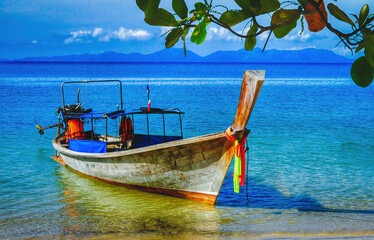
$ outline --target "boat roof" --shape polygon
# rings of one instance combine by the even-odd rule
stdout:
[[[112,112],[103,112],[93,111],[86,113],[79,112],[73,113],[69,113],[68,118],[88,118],[92,119],[109,118],[116,118],[120,116],[136,114],[184,114],[184,112],[182,112],[178,109],[174,108],[165,109],[157,108],[150,108],[149,112],[147,107],[143,107],[139,109],[130,110],[132,111],[119,110]]]

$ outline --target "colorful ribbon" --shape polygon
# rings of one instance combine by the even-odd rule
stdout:
[[[233,177],[234,185],[234,192],[239,193],[239,186],[244,186],[245,184],[245,163],[246,165],[245,156],[245,144],[247,137],[247,136],[244,138],[240,140],[235,139],[232,135],[231,133],[232,129],[231,126],[225,131],[226,138],[232,142],[234,142],[235,152],[235,160]]]

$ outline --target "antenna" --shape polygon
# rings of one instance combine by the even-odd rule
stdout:
[[[150,103],[151,105],[150,96],[149,81],[149,77],[148,79],[147,87],[148,101],[148,112],[150,112]]]
[[[77,92],[77,103],[80,103],[79,97],[80,89],[81,91],[80,87]]]

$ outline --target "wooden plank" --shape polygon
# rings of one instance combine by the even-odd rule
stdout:
[[[52,159],[64,166],[66,166],[66,164],[61,157],[62,156],[51,156]]]
[[[213,192],[217,192],[219,193],[223,184],[223,181],[226,176],[226,175],[231,163],[234,156],[234,147],[233,143],[228,140],[227,139],[224,146],[223,153],[218,163],[214,177],[213,182],[212,180],[213,183],[210,188],[209,191]]]
[[[264,81],[265,75],[265,70],[257,70],[255,71],[245,71],[244,74],[241,91],[239,101],[235,118],[233,123],[232,128],[234,132],[244,130],[246,126],[252,111],[261,88]]]

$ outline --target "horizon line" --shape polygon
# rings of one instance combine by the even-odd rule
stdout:
[[[96,63],[100,64],[99,63],[103,64],[104,63],[111,64],[115,63],[128,64],[156,64],[160,63],[165,64],[202,64],[200,63],[209,64],[286,64],[297,64],[301,65],[308,64],[317,64],[315,65],[322,64],[351,64],[355,61],[352,59],[352,62],[297,62],[210,62],[212,61],[206,62],[202,61],[184,62],[183,61],[179,62],[156,61],[152,62],[150,61],[146,62],[138,61],[52,61],[54,60],[48,61],[42,61],[34,60],[36,61],[28,60],[0,60],[0,63],[74,63]],[[346,60],[351,60],[351,59],[346,58],[348,59]]]

